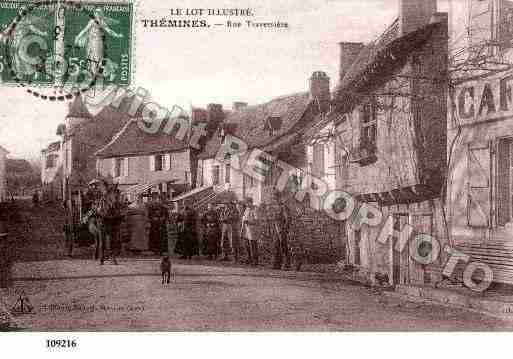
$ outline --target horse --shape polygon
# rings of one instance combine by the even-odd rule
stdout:
[[[119,192],[117,184],[110,184],[104,180],[100,182],[101,184],[101,195],[94,203],[91,210],[87,213],[85,217],[89,232],[95,237],[95,249],[94,260],[100,260],[100,265],[104,265],[108,250],[114,264],[117,264],[117,257],[121,249],[121,242],[119,236],[119,230],[123,218],[122,211],[122,205],[119,198]]]

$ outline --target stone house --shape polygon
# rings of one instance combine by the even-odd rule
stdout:
[[[57,141],[52,143],[46,148],[41,151],[41,172],[42,194],[44,200],[62,200],[63,191],[62,186],[63,186],[62,167],[62,157],[61,142]]]
[[[228,135],[236,137],[246,143],[248,153],[253,149],[259,149],[297,169],[296,181],[298,185],[306,175],[308,165],[306,161],[306,148],[301,141],[303,130],[308,127],[321,111],[326,111],[330,100],[330,80],[324,72],[314,72],[310,80],[309,91],[290,95],[281,96],[263,104],[250,106],[237,102],[199,155],[198,172],[198,185],[206,185],[215,186],[221,190],[228,190],[234,193],[239,200],[250,197],[256,205],[271,202],[275,185],[280,173],[278,168],[274,167],[268,172],[264,181],[259,181],[239,170],[235,170],[231,158],[217,160],[216,156]],[[247,155],[243,155],[240,159],[242,163],[247,160]]]
[[[132,119],[116,134],[108,144],[96,152],[97,162],[97,173],[102,177],[111,177],[119,186],[120,190],[128,195],[130,200],[134,201],[136,196],[145,192],[158,191],[169,199],[193,187],[196,174],[196,161],[194,153],[188,142],[188,137],[181,141],[174,136],[161,132],[154,134],[150,134],[139,128],[138,119]]]
[[[436,0],[400,0],[398,17],[378,39],[366,45],[359,43],[341,43],[339,83],[334,95],[331,111],[309,131],[309,161],[317,166],[314,172],[327,182],[331,188],[341,190],[351,194],[359,206],[365,203],[379,209],[385,219],[391,216],[395,230],[401,230],[407,223],[418,232],[432,235],[436,238],[445,238],[442,196],[446,162],[446,112],[448,49],[448,22],[445,14],[436,13]],[[406,283],[421,284],[439,281],[441,258],[428,267],[412,260],[409,248],[400,252],[393,249],[397,237],[382,245],[376,241],[383,226],[356,226],[350,219],[347,226],[347,263],[357,269],[362,276],[374,282],[377,276],[386,277],[391,285]]]
[[[97,177],[96,158],[95,153],[112,140],[113,136],[121,130],[131,118],[128,114],[132,99],[128,98],[123,99],[117,109],[109,105],[103,107],[98,113],[94,114],[89,111],[81,96],[79,96],[70,104],[70,108],[66,118],[65,129],[62,134],[62,148],[63,195],[65,199],[70,199],[72,195],[85,188],[88,182]]]
[[[7,159],[6,157],[9,152],[1,146],[0,147],[0,202],[5,201],[7,198],[6,175],[6,163]]]
[[[486,263],[493,270],[493,281],[503,283],[513,284],[513,107],[511,100],[511,91],[513,52],[511,44],[513,37],[513,2],[493,0],[479,1],[473,0],[467,10],[470,23],[467,39],[470,45],[467,56],[471,65],[474,59],[479,59],[483,66],[477,67],[468,65],[467,76],[454,73],[451,79],[454,86],[449,98],[447,151],[449,155],[447,201],[450,239],[458,250],[470,256],[470,260]]]
[[[330,80],[324,72],[318,71],[313,73],[309,80],[308,91],[277,97],[266,103],[250,106],[243,103],[236,103],[200,153],[198,162],[198,186],[213,186],[215,195],[211,198],[233,198],[240,200],[250,197],[258,208],[260,219],[256,232],[262,247],[262,261],[271,262],[274,245],[274,240],[272,227],[277,215],[276,199],[274,195],[277,191],[277,183],[284,168],[276,164],[277,160],[281,161],[292,169],[292,173],[284,190],[280,192],[292,216],[292,223],[289,233],[290,246],[296,266],[300,265],[302,252],[305,265],[318,264],[333,265],[345,257],[345,234],[344,223],[333,219],[316,207],[316,198],[306,196],[304,202],[297,202],[295,194],[311,185],[309,180],[313,164],[307,161],[307,146],[303,138],[308,130],[329,111],[331,95],[330,90]],[[242,167],[248,160],[249,153],[257,149],[263,152],[272,160],[262,182],[238,169],[237,161]],[[222,146],[227,144],[228,136],[236,137],[247,145],[246,154],[217,159],[217,155]]]

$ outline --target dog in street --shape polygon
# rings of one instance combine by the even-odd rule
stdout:
[[[160,264],[162,279],[162,284],[168,284],[170,283],[171,269],[171,264],[169,256],[166,256],[162,258],[161,265]]]

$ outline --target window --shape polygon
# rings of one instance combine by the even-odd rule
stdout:
[[[303,170],[297,169],[297,173],[293,175],[289,178],[288,186],[288,190],[293,193],[295,193],[299,191],[302,187],[304,178],[303,174]]]
[[[229,162],[225,167],[225,183],[230,183],[231,175],[231,165]]]
[[[376,103],[373,101],[365,104],[362,109],[361,128],[360,148],[365,149],[371,153],[375,153],[377,145],[376,141],[377,133],[377,124]]]
[[[58,156],[54,154],[51,154],[46,157],[46,169],[55,168],[57,164],[57,160]]]
[[[163,171],[164,165],[163,167],[164,161],[164,156],[162,155],[157,155],[154,157],[155,159],[154,165],[155,163],[154,171]]]
[[[513,191],[513,139],[502,139],[498,144],[497,189],[497,219],[499,225],[504,225],[513,221],[513,203],[512,199]]]
[[[212,169],[212,181],[213,185],[219,185],[220,183],[220,167],[218,166],[213,166]]]
[[[165,156],[164,160],[165,164],[164,168],[169,171],[170,170],[173,168],[173,154],[169,154]]]
[[[324,176],[325,172],[325,157],[324,146],[322,143],[318,143],[313,146],[313,152],[312,171],[314,176],[319,178]]]
[[[274,184],[276,171],[277,170],[275,166],[272,164],[270,164],[267,171],[265,173],[265,178],[264,185],[267,186],[271,186]]]
[[[337,186],[340,187],[344,185],[349,178],[348,173],[349,175],[348,166],[348,160],[347,153],[344,148],[340,145],[336,143],[335,150],[335,156],[336,176]]]
[[[511,46],[513,39],[513,4],[508,1],[507,2],[503,2],[501,12],[500,26],[499,31],[499,43],[503,49],[507,49],[513,47]]]
[[[243,174],[244,188],[249,189],[254,188],[256,184],[256,181],[254,177],[245,173]]]
[[[115,163],[114,176],[115,178],[123,176],[123,162],[124,162],[122,158],[117,158],[115,159]]]
[[[282,124],[282,118],[280,116],[274,115],[276,116],[272,116],[268,117],[266,123],[263,130],[267,130],[269,134],[271,137],[277,134],[277,132],[281,130]]]
[[[491,183],[491,143],[488,141],[484,142],[473,142],[468,144],[467,153],[467,216],[468,226],[485,228],[491,226],[491,192],[492,188]],[[504,197],[508,197],[509,175],[508,177],[509,160],[508,151],[509,147],[507,141],[499,145],[498,162],[498,166],[497,170],[499,175],[498,192],[498,200],[501,197],[500,192],[504,193]],[[500,223],[503,216],[505,223],[509,220],[509,206],[502,208],[502,201],[499,200],[498,217]]]

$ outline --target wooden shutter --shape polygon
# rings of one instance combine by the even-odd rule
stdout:
[[[510,188],[511,166],[511,154],[510,150],[511,146],[511,139],[504,139],[499,141],[497,149],[497,158],[498,156],[497,165],[497,221],[498,225],[504,225],[511,220],[511,192]]]
[[[323,177],[325,172],[325,166],[324,145],[322,144],[315,144],[313,147],[313,172],[314,176],[319,177]]]
[[[467,195],[467,215],[468,225],[472,227],[491,227],[492,223],[491,218],[492,211],[491,200],[492,191],[491,178],[491,168],[492,164],[491,157],[492,154],[490,141],[485,143],[472,143],[468,145],[467,154],[467,168],[468,172]]]
[[[155,171],[155,156],[151,155],[150,157],[149,155],[149,159],[150,171],[153,172]]]
[[[171,154],[167,154],[166,157],[166,167],[165,167],[167,171],[171,170],[172,168],[172,163],[173,155]]]
[[[124,173],[124,177],[128,177],[129,175],[129,159],[128,157],[124,159],[123,167]]]
[[[117,160],[116,158],[112,158],[111,161],[111,176],[114,178],[116,178],[116,170]]]
[[[168,171],[169,170],[169,166],[170,156],[169,154],[163,154],[162,157],[162,168],[164,171]]]

